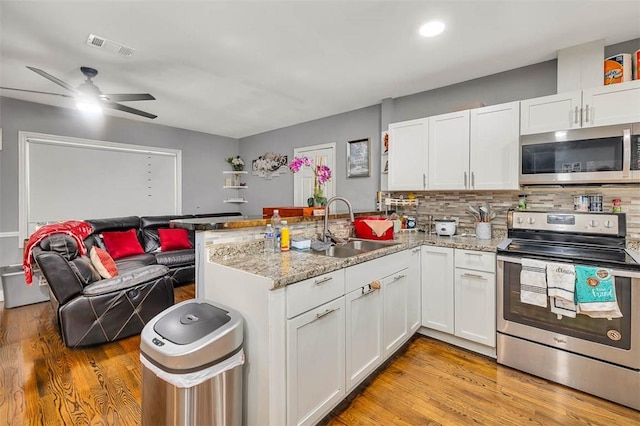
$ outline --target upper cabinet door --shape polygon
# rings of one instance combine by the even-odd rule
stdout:
[[[428,119],[418,119],[389,124],[389,146],[388,190],[424,190],[427,186],[426,172],[428,147],[427,143],[428,133]]]
[[[583,127],[599,126],[631,123],[640,121],[640,80],[610,85],[589,89],[583,89],[583,106],[582,119]]]
[[[519,188],[518,176],[519,158],[519,121],[520,117],[519,102],[510,102],[471,110],[470,149],[470,170],[471,176],[470,189],[481,190],[503,190]]]
[[[521,113],[520,134],[524,135],[572,129],[581,127],[582,91],[575,91],[521,101]]]
[[[470,115],[469,110],[429,117],[429,152],[428,185],[429,189],[448,190],[468,189],[470,184],[469,165],[469,137]]]

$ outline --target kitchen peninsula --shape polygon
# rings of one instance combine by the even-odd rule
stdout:
[[[482,294],[475,292],[466,299],[474,299],[474,306],[465,306],[466,318],[456,318],[461,326],[460,333],[442,332],[435,326],[425,329],[424,305],[453,294],[454,256],[458,255],[470,262],[468,267],[473,270],[484,265],[495,267],[495,250],[501,239],[479,240],[473,237],[439,237],[418,232],[400,233],[388,246],[346,258],[336,258],[305,252],[264,253],[262,235],[266,221],[259,219],[208,223],[202,220],[175,221],[173,225],[196,230],[197,252],[197,276],[196,295],[236,309],[244,315],[246,363],[244,387],[244,419],[247,424],[315,424],[409,340],[416,331],[495,357],[495,271],[481,272]],[[287,218],[294,236],[312,237],[322,226],[322,217]],[[349,230],[347,215],[332,215],[330,226],[335,233]],[[440,310],[453,311],[453,307],[441,306]],[[433,324],[443,322],[434,317]]]

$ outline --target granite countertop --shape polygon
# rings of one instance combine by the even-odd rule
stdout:
[[[346,258],[336,258],[311,253],[307,251],[293,251],[265,254],[256,252],[256,248],[262,245],[255,245],[245,251],[240,250],[233,253],[224,248],[216,251],[213,247],[209,252],[209,258],[213,262],[260,276],[272,279],[272,289],[280,288],[313,277],[408,249],[424,245],[472,250],[490,252],[495,252],[502,238],[495,238],[491,240],[481,240],[474,237],[457,236],[449,237],[414,232],[397,234],[392,242],[397,244],[377,250]]]

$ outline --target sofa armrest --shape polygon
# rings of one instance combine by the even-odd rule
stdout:
[[[122,290],[133,287],[146,282],[152,281],[168,274],[169,270],[166,266],[160,265],[149,265],[129,271],[111,278],[98,281],[88,285],[84,288],[83,293],[86,296],[96,296]]]
[[[34,259],[42,272],[48,283],[50,288],[59,304],[64,304],[83,292],[83,285],[71,267],[68,261],[56,252],[38,250],[34,250]]]

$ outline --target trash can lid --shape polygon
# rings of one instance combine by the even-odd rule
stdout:
[[[207,303],[191,303],[180,306],[161,318],[154,326],[155,332],[162,337],[176,344],[181,345],[189,344],[208,335],[230,321],[229,312]]]
[[[243,344],[243,317],[239,312],[226,306],[203,299],[191,299],[179,303],[159,313],[146,324],[142,331],[140,345],[141,355],[160,368],[170,372],[191,371],[220,362],[240,350]]]

